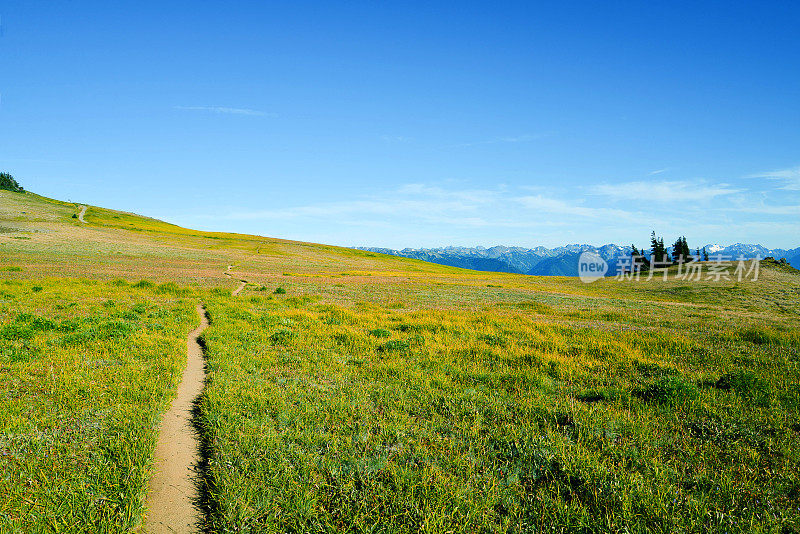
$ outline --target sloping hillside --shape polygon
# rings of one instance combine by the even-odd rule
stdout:
[[[193,231],[141,216],[18,193],[0,192],[0,399],[0,531],[129,532],[149,516],[146,500],[159,422],[180,381],[189,331],[198,324],[197,304],[205,305],[211,324],[202,334],[208,374],[195,421],[204,450],[198,482],[199,516],[208,530],[266,532],[311,531],[347,532],[380,524],[392,532],[651,531],[773,532],[800,528],[800,370],[800,274],[783,264],[744,265],[759,274],[737,281],[731,264],[726,277],[681,280],[674,269],[662,277],[580,283],[580,279],[471,271],[377,253],[256,236]]]

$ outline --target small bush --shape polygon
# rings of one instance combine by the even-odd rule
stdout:
[[[55,322],[49,319],[40,317],[34,317],[31,322],[31,326],[34,330],[41,331],[47,331],[54,330],[58,327]]]
[[[41,286],[33,286],[32,289],[33,292],[39,292],[43,290],[43,287]]]
[[[24,340],[32,338],[34,334],[34,330],[28,325],[12,324],[8,324],[0,329],[0,339],[4,339],[12,341],[19,340]]]
[[[390,340],[378,347],[378,352],[399,352],[406,351],[410,348],[410,344],[404,340]]]
[[[270,336],[270,341],[275,344],[285,344],[289,341],[296,335],[290,330],[283,329],[275,332]]]
[[[774,332],[762,327],[751,327],[746,329],[740,330],[738,334],[741,339],[758,345],[769,344],[780,344],[780,340]]]
[[[763,405],[767,403],[771,393],[771,389],[766,382],[751,371],[740,370],[733,372],[724,374],[718,379],[714,385],[717,388],[723,390],[733,390],[740,395],[745,398],[755,402],[756,404]]]
[[[275,289],[273,293],[276,294],[286,294],[286,290],[282,287],[279,287]]]
[[[646,402],[661,404],[673,405],[678,404],[695,396],[697,391],[696,386],[676,376],[671,376],[658,379],[644,387],[635,389],[632,394]]]
[[[606,394],[602,391],[594,389],[590,389],[579,393],[576,395],[576,399],[582,402],[591,403],[608,400]]]
[[[132,285],[132,287],[136,288],[149,289],[155,287],[155,284],[149,281],[145,280],[142,280]]]

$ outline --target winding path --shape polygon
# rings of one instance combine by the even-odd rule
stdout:
[[[196,467],[200,462],[200,444],[191,422],[194,402],[202,392],[205,378],[203,350],[197,339],[209,323],[204,307],[198,303],[197,312],[201,321],[199,326],[187,335],[187,364],[175,398],[163,418],[154,457],[154,470],[146,501],[146,513],[143,530],[149,534],[192,532],[199,530],[203,513],[194,505],[198,498]]]
[[[240,285],[233,290],[231,294],[233,296],[237,296],[244,288],[247,285],[248,281],[243,279],[239,279]],[[234,265],[228,265],[224,274],[227,278],[232,278],[230,272]]]
[[[82,223],[87,224],[87,221],[84,220],[84,216],[87,210],[87,205],[86,207],[85,205],[80,207],[80,211],[78,215],[78,220]]]

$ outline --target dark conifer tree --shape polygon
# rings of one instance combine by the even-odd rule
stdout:
[[[683,236],[682,239],[681,249],[683,258],[683,261],[687,262],[692,260],[691,259],[691,251],[688,245],[688,243],[685,236]]]
[[[6,190],[14,192],[24,192],[24,190],[16,181],[11,174],[4,172],[0,172],[0,190]]]
[[[672,246],[672,253],[673,263],[682,263],[685,261],[685,257],[683,255],[683,242],[681,237],[679,237]]]

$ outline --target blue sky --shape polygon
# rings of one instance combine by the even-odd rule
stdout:
[[[10,172],[30,190],[53,197],[141,213],[195,228],[236,231],[333,244],[402,247],[466,245],[646,244],[652,228],[669,241],[684,233],[693,244],[749,242],[784,248],[800,246],[800,4],[794,2],[673,2],[475,3],[399,2],[141,3],[11,1],[0,5],[0,169]]]

